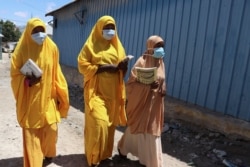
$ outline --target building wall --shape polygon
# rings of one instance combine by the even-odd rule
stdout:
[[[235,117],[243,120],[250,121],[250,24],[249,20],[250,14],[250,0],[139,0],[80,0],[69,6],[58,11],[53,14],[57,21],[57,28],[54,28],[53,37],[60,49],[61,53],[61,63],[76,68],[77,68],[77,56],[90,32],[92,27],[100,16],[108,14],[113,16],[117,23],[118,34],[126,50],[127,54],[131,54],[138,58],[145,49],[145,42],[150,35],[157,34],[163,37],[166,43],[165,49],[167,54],[164,58],[166,67],[168,90],[168,95],[182,101],[204,107],[216,112]],[[85,10],[83,17],[84,22],[81,25],[74,15],[77,11]],[[129,64],[131,68],[136,59]]]

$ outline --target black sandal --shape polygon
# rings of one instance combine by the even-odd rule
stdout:
[[[123,159],[127,159],[127,156],[122,154],[120,151],[120,149],[118,147],[118,152],[120,157]]]

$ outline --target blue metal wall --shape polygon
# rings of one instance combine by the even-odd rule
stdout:
[[[145,50],[145,42],[150,35],[157,34],[163,37],[166,43],[166,55],[165,60],[167,76],[168,91],[168,95],[209,109],[236,117],[250,122],[250,0],[104,0],[80,0],[69,6],[54,13],[54,17],[58,20],[57,28],[54,31],[54,38],[60,49],[62,63],[70,66],[77,67],[77,57],[80,50],[97,19],[101,16],[106,14],[111,15],[116,19],[118,32],[120,38],[126,50],[127,54],[131,54],[137,57]],[[84,16],[87,21],[83,24],[79,24],[73,13],[82,9],[87,9],[87,14]],[[129,64],[131,68],[136,59]]]

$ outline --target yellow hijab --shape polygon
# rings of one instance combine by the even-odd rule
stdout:
[[[40,19],[38,18],[31,18],[27,23],[27,25],[24,31],[19,40],[16,48],[15,51],[16,54],[20,54],[20,52],[30,53],[32,52],[34,47],[37,48],[37,44],[35,42],[31,37],[32,30],[36,27],[40,26],[44,28],[45,31],[46,29],[44,22]],[[45,42],[47,37],[46,37],[44,42]]]
[[[80,53],[78,59],[78,64],[81,66],[88,58],[88,62],[91,58],[91,64],[93,65],[98,65],[102,64],[102,55],[106,52],[112,52],[108,50],[105,47],[111,43],[114,47],[117,53],[117,54],[114,55],[118,55],[118,60],[116,64],[117,64],[122,60],[125,58],[126,54],[122,44],[121,43],[117,32],[115,20],[110,16],[103,16],[99,18],[97,22],[94,26]],[[115,25],[115,36],[109,41],[103,38],[102,33],[103,27],[108,24],[112,24]],[[94,72],[89,74],[88,75],[87,70],[79,68],[79,71],[84,74],[84,80],[85,84],[90,78],[92,78],[96,71],[92,71]],[[95,67],[97,71],[97,66]]]

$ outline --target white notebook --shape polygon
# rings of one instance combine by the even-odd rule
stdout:
[[[155,80],[156,82],[157,76],[157,69],[156,67],[150,68],[145,68],[135,67],[136,71],[137,79],[138,81],[144,84],[150,84],[154,82]]]
[[[134,58],[134,56],[132,55],[127,55],[126,58],[128,58],[130,60]]]
[[[36,63],[30,59],[28,59],[25,63],[20,70],[23,75],[32,75],[32,72],[37,78],[41,77],[42,73],[42,70],[38,67]]]

